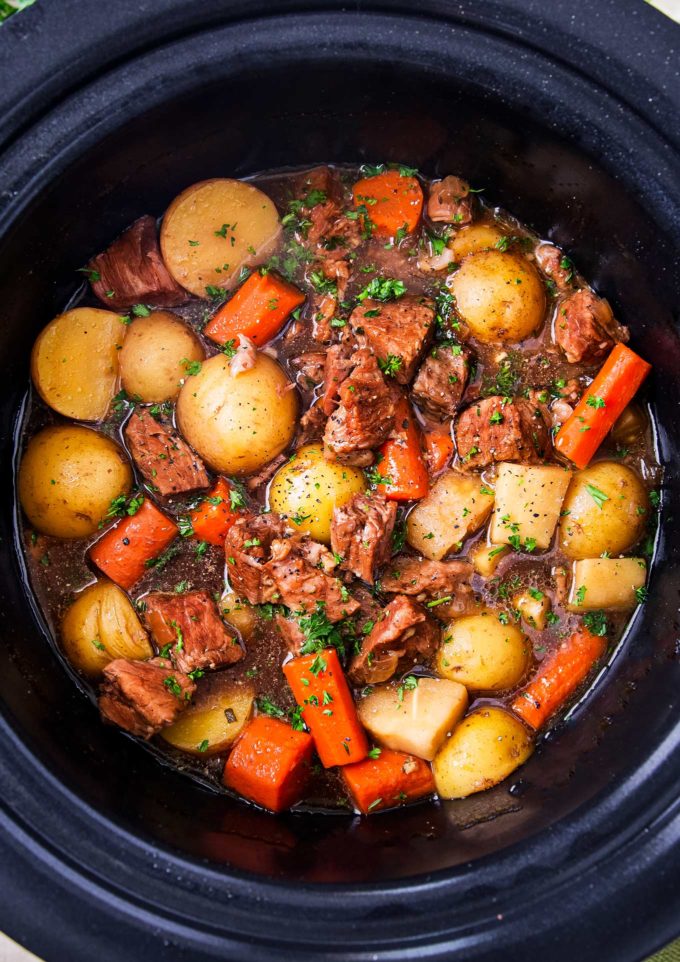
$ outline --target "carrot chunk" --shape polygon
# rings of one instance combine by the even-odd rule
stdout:
[[[238,498],[234,499],[234,489],[225,478],[219,478],[210,492],[190,514],[191,523],[194,533],[198,539],[222,547],[227,533],[235,521],[242,513],[237,505]]]
[[[263,346],[278,333],[293,310],[304,302],[305,296],[299,289],[269,271],[264,275],[254,271],[236,292],[215,315],[204,329],[204,333],[213,340],[222,345],[242,335],[246,336],[258,346]]]
[[[356,806],[363,814],[390,807],[434,793],[435,787],[431,768],[425,761],[412,755],[382,748],[376,758],[370,758],[346,767],[342,771],[343,778]]]
[[[511,707],[514,713],[534,729],[539,729],[551,717],[579,686],[605,651],[606,644],[604,639],[583,628],[576,632],[562,643],[558,649],[541,664],[535,677],[513,701]]]
[[[164,514],[147,498],[135,515],[126,517],[103,535],[90,549],[90,559],[104,574],[121,587],[127,590],[145,574],[149,562],[163,552],[178,534],[178,526]]]
[[[557,434],[554,443],[555,449],[568,458],[580,469],[586,467],[604,439],[651,370],[651,366],[622,343],[616,345],[570,417],[564,423]]]
[[[404,397],[397,408],[395,428],[392,437],[379,449],[382,456],[375,472],[386,479],[377,486],[388,500],[409,500],[422,498],[427,494],[429,486],[428,472],[422,452],[421,433],[410,405]]]
[[[275,812],[291,807],[303,797],[310,770],[311,759],[313,751],[313,740],[309,734],[295,730],[280,720],[261,715],[251,720],[237,740],[225,764],[223,779],[225,786],[260,805]]]
[[[335,649],[326,649],[318,653],[295,658],[284,665],[283,670],[297,702],[303,708],[303,720],[311,732],[322,764],[327,767],[348,765],[365,757],[368,750],[366,734],[359,721],[351,691],[346,680]]]
[[[439,431],[426,432],[423,437],[425,453],[428,468],[431,475],[436,475],[445,469],[452,459],[454,447],[452,438],[450,433],[443,433]]]
[[[406,234],[413,232],[417,227],[421,216],[423,204],[423,192],[417,179],[411,176],[402,175],[398,170],[389,170],[372,177],[364,178],[353,185],[353,195],[355,207],[365,208],[364,220],[368,225],[372,224],[376,232],[382,235],[395,236],[399,230]]]

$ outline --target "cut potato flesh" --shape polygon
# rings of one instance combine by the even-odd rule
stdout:
[[[463,543],[465,538],[479,529],[490,513],[494,502],[493,494],[478,477],[459,474],[449,469],[437,481],[427,496],[420,501],[410,513],[407,522],[407,542],[428,559],[439,560]]]
[[[611,559],[607,558],[581,560],[573,563],[571,587],[567,606],[570,611],[581,612],[603,609],[616,610],[629,610],[638,604],[638,594],[645,584],[647,574],[645,560],[637,558]]]
[[[126,328],[119,315],[112,312],[93,308],[76,308],[58,316],[45,327],[34,344],[31,360],[31,374],[38,393],[49,406],[64,416],[86,421],[98,421],[105,417],[118,386],[119,364],[118,353],[123,344]]]
[[[209,298],[211,287],[229,289],[235,286],[242,268],[261,264],[273,253],[282,231],[277,210],[270,198],[256,187],[238,180],[226,179],[212,179],[195,184],[185,190],[171,203],[164,217],[160,235],[162,256],[170,273],[178,283],[198,297]]]
[[[169,744],[182,751],[197,755],[213,755],[224,751],[233,743],[251,716],[255,694],[252,686],[246,682],[234,681],[219,672],[200,680],[191,704],[174,724],[162,730],[161,735]]]
[[[363,725],[376,741],[388,748],[414,755],[427,760],[432,760],[442,742],[464,715],[468,704],[467,692],[463,685],[445,679],[419,678],[415,687],[397,686],[384,686],[377,688],[358,703],[358,714]]]
[[[510,553],[510,549],[509,545],[487,544],[483,541],[473,546],[469,553],[468,557],[477,573],[486,578],[492,577],[501,560]]]
[[[493,543],[521,545],[532,550],[536,549],[545,550],[550,546],[559,517],[563,502],[572,476],[570,471],[556,466],[525,466],[503,462],[499,465],[495,488],[495,505],[490,530],[490,538]]]

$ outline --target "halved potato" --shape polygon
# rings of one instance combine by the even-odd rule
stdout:
[[[489,515],[494,502],[493,492],[485,486],[480,477],[475,475],[463,475],[448,469],[436,482],[426,497],[419,501],[408,516],[406,530],[408,543],[428,559],[439,560],[463,542],[465,538],[479,529]]]
[[[508,623],[502,623],[498,617],[504,613],[488,610],[457,619],[450,623],[444,632],[444,637],[436,658],[436,669],[441,676],[460,683],[470,690],[496,692],[510,689],[520,682],[528,669],[531,647],[526,637],[517,625],[510,622],[508,615],[503,619]]]
[[[143,403],[159,403],[175,400],[179,393],[182,381],[186,378],[186,367],[189,362],[204,360],[205,352],[197,336],[178,316],[166,311],[154,311],[149,316],[136,319],[129,328],[119,358],[122,385],[129,396],[140,398]]]
[[[504,232],[499,225],[486,222],[475,224],[462,228],[455,233],[449,245],[452,249],[456,261],[460,261],[468,255],[481,251],[495,248],[497,243],[504,236]]]
[[[630,610],[638,604],[638,591],[645,585],[647,573],[645,560],[638,558],[596,558],[576,561],[573,565],[571,587],[567,607],[570,611],[581,612],[603,609],[616,610]]]
[[[259,352],[254,367],[233,376],[229,359],[222,354],[213,356],[203,363],[198,374],[188,377],[179,394],[176,411],[180,432],[203,459],[216,471],[230,475],[247,475],[260,469],[288,446],[295,431],[298,406],[297,396],[283,370],[269,355]]]
[[[367,485],[363,472],[358,469],[328,460],[324,457],[322,445],[308,444],[297,450],[293,459],[282,466],[273,477],[269,491],[269,507],[274,511],[291,519],[296,531],[309,533],[314,540],[330,544],[331,524],[334,508],[344,506],[354,495],[363,492]]]
[[[471,561],[475,571],[482,576],[486,578],[492,577],[499,563],[506,555],[510,553],[510,549],[509,545],[488,544],[484,541],[480,541],[472,547],[468,554],[468,559]]]
[[[130,493],[133,478],[130,464],[122,448],[105,435],[79,425],[60,425],[43,429],[29,441],[21,462],[18,483],[20,503],[31,524],[41,533],[63,538],[82,538],[93,534],[105,519],[113,499]]]
[[[201,679],[190,704],[175,723],[161,731],[161,736],[174,747],[190,754],[210,756],[225,751],[235,740],[251,716],[255,694],[253,686],[246,681],[232,680],[226,673],[213,673]]]
[[[484,706],[470,713],[457,727],[450,738],[443,745],[433,761],[432,767],[437,791],[441,798],[461,798],[477,792],[486,790],[501,782],[528,759],[533,750],[531,735],[519,719],[504,709],[494,706]]]
[[[490,529],[490,540],[496,544],[512,544],[517,536],[522,544],[544,550],[550,546],[564,500],[572,475],[570,471],[558,466],[528,466],[502,462],[499,466],[495,487],[495,504]]]
[[[426,760],[432,760],[442,742],[464,715],[468,705],[467,690],[461,685],[450,680],[420,677],[414,687],[387,685],[378,687],[358,702],[357,708],[360,721],[375,740],[387,748],[415,755]]]
[[[102,580],[84,589],[67,609],[61,622],[61,642],[67,657],[74,667],[89,678],[97,678],[109,662],[118,658],[133,660],[143,660],[153,657],[153,649],[135,611],[126,594],[114,583]]]
[[[514,610],[518,611],[523,621],[531,627],[541,631],[546,627],[548,614],[551,610],[551,600],[547,593],[536,589],[527,589],[515,595],[512,602]]]
[[[35,386],[43,400],[52,408],[64,416],[86,421],[98,421],[105,417],[118,386],[119,366],[118,353],[123,344],[126,328],[119,314],[94,308],[76,308],[54,318],[43,330],[34,344],[31,359],[31,373]]]
[[[253,185],[232,179],[211,179],[192,185],[175,198],[167,210],[161,227],[160,242],[163,259],[169,271],[176,281],[192,293],[203,298],[209,296],[207,289],[211,287],[230,289],[235,285],[242,267],[261,264],[272,254],[281,234],[281,227],[276,207],[269,197]]]

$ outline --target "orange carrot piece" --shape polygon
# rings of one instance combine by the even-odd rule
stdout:
[[[392,437],[379,449],[382,456],[375,472],[386,479],[378,484],[378,489],[390,500],[410,500],[422,498],[427,494],[429,487],[429,477],[421,446],[421,433],[410,405],[404,397],[396,410],[396,425]]]
[[[444,433],[437,431],[424,433],[424,445],[427,464],[431,475],[436,475],[445,469],[452,459],[454,447],[452,438],[450,433]]]
[[[535,677],[513,701],[511,707],[514,713],[534,729],[539,729],[560,707],[570,696],[587,676],[594,665],[603,654],[606,647],[605,640],[583,628],[566,639],[541,665]]]
[[[127,590],[147,571],[147,563],[164,551],[179,533],[177,525],[146,498],[135,515],[126,517],[104,534],[90,549],[90,559],[104,574],[121,587]]]
[[[415,756],[382,748],[377,758],[368,758],[358,763],[345,767],[342,771],[343,778],[357,808],[364,814],[390,807],[434,793],[435,787],[431,768],[425,761]]]
[[[297,702],[303,708],[302,716],[313,737],[320,760],[325,767],[344,766],[364,758],[369,750],[366,735],[358,718],[354,701],[335,649],[326,649],[318,653],[295,658],[284,665],[283,670]]]
[[[586,467],[608,433],[651,370],[651,365],[645,361],[623,344],[619,343],[613,349],[602,367],[571,415],[559,430],[554,443],[555,449],[568,458],[580,469]]]
[[[239,509],[232,507],[231,495],[233,490],[227,479],[219,478],[210,492],[190,514],[193,531],[198,539],[219,546],[223,546],[226,535],[232,525],[242,513]]]
[[[423,204],[423,193],[417,178],[400,174],[398,170],[388,170],[375,176],[364,178],[353,185],[353,195],[355,207],[365,207],[364,220],[373,225],[376,233],[394,237],[400,229],[405,233],[412,233],[417,227],[421,216]]]
[[[261,714],[250,721],[237,740],[226,762],[223,774],[223,784],[254,802],[276,813],[290,807],[300,800],[303,796],[309,775],[313,750],[313,739],[308,733],[293,730],[288,724]]]
[[[215,315],[204,329],[206,335],[221,345],[235,339],[241,334],[249,338],[258,346],[263,346],[278,333],[293,310],[304,302],[305,296],[299,289],[270,272],[264,275],[254,271],[236,292]]]

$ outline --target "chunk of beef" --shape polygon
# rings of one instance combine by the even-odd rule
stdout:
[[[431,221],[465,226],[472,221],[473,215],[472,198],[469,194],[469,184],[460,178],[450,175],[441,180],[431,183],[427,207],[427,214]]]
[[[311,318],[312,326],[311,333],[315,343],[325,345],[330,344],[334,337],[334,330],[331,324],[337,309],[337,297],[329,293],[322,294],[316,293],[309,296],[309,306],[306,317]]]
[[[420,602],[437,601],[437,615],[442,607],[447,617],[458,617],[471,611],[475,605],[474,592],[469,582],[473,571],[472,567],[468,562],[456,560],[448,561],[433,561],[425,558],[402,555],[392,560],[380,580],[383,591],[411,596]]]
[[[298,434],[296,441],[296,446],[298,447],[309,443],[322,441],[327,420],[327,417],[323,410],[320,402],[316,402],[303,414],[300,420]]]
[[[256,474],[246,479],[245,484],[246,489],[252,493],[256,491],[270,480],[276,472],[289,458],[284,454],[280,454],[261,468]]]
[[[163,496],[172,495],[207,487],[211,481],[201,460],[178,434],[168,429],[146,412],[139,413],[135,410],[125,429],[125,437],[135,464],[148,483]]]
[[[366,341],[378,358],[383,368],[389,371],[396,381],[402,384],[409,383],[431,336],[435,317],[434,302],[429,298],[418,295],[406,295],[394,301],[382,302],[367,298],[354,309],[350,317],[350,323],[355,333]]]
[[[619,324],[615,319],[607,301],[598,297],[591,290],[583,289],[573,294],[560,303],[554,321],[554,337],[570,363],[597,361],[609,352],[617,342],[627,342],[629,338],[628,328]]]
[[[168,725],[172,724],[188,704],[196,688],[195,683],[184,673],[176,669],[167,658],[155,658],[145,662],[115,659],[104,668],[104,678],[100,691],[98,704],[103,719],[112,723],[135,735],[147,739]]]
[[[571,290],[574,273],[571,263],[559,248],[551,244],[542,243],[535,250],[535,255],[538,266],[554,283],[558,291],[563,292]]]
[[[378,495],[370,496],[363,494],[357,494],[345,505],[334,509],[331,528],[331,545],[333,552],[343,558],[340,566],[365,582],[373,584],[375,571],[389,559],[391,553],[392,535],[396,518],[396,503]]]
[[[412,397],[425,413],[441,421],[455,415],[467,385],[470,369],[470,351],[459,345],[439,344],[429,353],[419,370],[412,387]]]
[[[298,371],[298,383],[304,389],[309,390],[323,381],[326,361],[327,353],[317,352],[306,352],[291,359],[291,362]]]
[[[540,406],[522,398],[491,397],[476,402],[462,412],[455,426],[455,436],[458,453],[465,470],[473,470],[499,461],[514,461],[527,464],[541,463],[550,454],[550,432]]]
[[[301,654],[302,648],[306,640],[306,637],[297,620],[293,616],[282,614],[277,612],[275,616],[275,623],[287,646],[289,651],[293,656],[297,656]]]
[[[396,410],[401,394],[396,385],[388,384],[380,371],[375,357],[369,349],[363,348],[354,353],[352,370],[339,386],[339,404],[329,417],[324,434],[325,453],[327,458],[347,464],[366,466],[373,462],[373,450],[381,446],[388,438],[394,426]]]
[[[336,565],[332,554],[322,545],[290,529],[277,514],[240,518],[232,526],[225,539],[225,549],[228,565],[229,581],[236,594],[254,604],[271,602],[280,603],[295,611],[313,612],[321,602],[329,620],[335,622],[353,613],[360,606],[348,594],[343,584],[332,573]]]
[[[93,293],[109,308],[123,309],[140,302],[158,307],[169,307],[184,303],[188,297],[187,292],[172,278],[161,257],[154,218],[148,215],[138,219],[103,252],[92,259],[87,266],[91,273]]]
[[[429,660],[433,655],[440,641],[440,631],[436,623],[421,606],[408,597],[399,594],[386,607],[381,618],[373,627],[363,642],[361,650],[351,661],[348,673],[353,683],[357,685],[374,684],[386,681],[398,671],[407,670],[415,664]]]
[[[324,391],[321,403],[323,411],[327,415],[333,414],[338,402],[340,387],[355,365],[356,346],[347,341],[332,345],[327,351],[325,356],[324,379]]]
[[[241,660],[244,654],[236,636],[229,631],[219,615],[215,604],[207,591],[194,591],[181,594],[162,592],[153,592],[145,596],[144,620],[160,650],[168,649],[170,658],[181,671],[188,672],[198,669],[214,669],[233,664]]]

